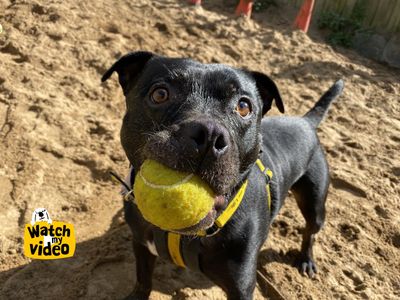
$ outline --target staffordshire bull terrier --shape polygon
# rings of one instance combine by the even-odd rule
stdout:
[[[289,190],[291,190],[306,221],[301,248],[300,271],[312,278],[317,271],[313,256],[313,246],[315,235],[323,226],[325,215],[325,204],[329,183],[328,165],[316,133],[316,128],[324,117],[331,103],[343,91],[343,80],[337,81],[303,117],[283,117],[279,116],[263,118],[274,102],[280,112],[284,113],[284,106],[276,84],[265,74],[218,64],[205,64],[186,58],[168,58],[148,52],[132,52],[120,58],[102,77],[103,83],[116,71],[126,100],[126,110],[120,135],[123,148],[131,165],[131,175],[125,189],[131,189],[136,173],[145,159],[154,159],[171,168],[196,174],[209,184],[216,196],[213,211],[197,226],[173,233],[183,238],[177,249],[168,250],[172,260],[179,265],[186,265],[202,272],[226,292],[228,299],[251,299],[256,285],[257,254],[267,237],[269,226],[283,204]],[[157,255],[164,257],[171,241],[156,243],[161,230],[144,220],[133,201],[124,201],[125,218],[132,231],[137,279],[135,287],[127,299],[148,299],[152,288],[152,274]],[[232,198],[237,204],[234,212],[222,226],[216,226],[217,216],[224,214],[227,207],[232,207]],[[196,234],[202,230],[207,234],[200,236]],[[174,251],[181,257],[177,262]],[[237,202],[238,191],[242,191],[240,198]]]

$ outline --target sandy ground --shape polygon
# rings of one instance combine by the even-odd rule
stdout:
[[[3,27],[0,41],[0,299],[118,299],[129,293],[134,283],[134,258],[131,249],[131,235],[123,219],[117,185],[109,181],[108,170],[127,173],[128,164],[119,144],[119,130],[124,110],[124,101],[115,76],[105,84],[100,84],[100,76],[120,55],[132,50],[144,49],[171,56],[188,56],[204,62],[220,62],[266,72],[276,80],[287,108],[287,114],[304,114],[335,79],[344,78],[346,85],[344,94],[318,130],[331,167],[332,184],[328,197],[326,226],[317,239],[315,254],[320,272],[316,280],[302,277],[293,265],[300,243],[304,222],[292,198],[288,198],[259,257],[259,270],[276,289],[271,289],[260,280],[254,298],[280,299],[275,295],[279,291],[284,299],[400,299],[400,158],[400,72],[360,57],[352,51],[332,48],[324,43],[318,32],[311,32],[310,37],[290,30],[293,14],[284,8],[271,8],[249,20],[233,18],[231,1],[206,1],[204,9],[194,9],[177,0],[150,1],[146,0],[46,1],[0,0],[0,21]],[[73,259],[49,261],[32,261],[23,256],[23,226],[30,221],[32,211],[38,207],[47,207],[53,219],[73,223],[76,229],[77,251]],[[224,299],[224,293],[201,275],[175,267],[160,260],[155,270],[153,299]]]

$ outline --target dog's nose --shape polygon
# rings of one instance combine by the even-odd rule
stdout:
[[[210,152],[213,156],[217,158],[223,154],[227,151],[229,142],[228,133],[226,129],[220,125],[212,121],[205,120],[203,121],[197,121],[188,123],[184,126],[182,134],[183,134],[189,145],[195,148],[196,152],[200,155],[205,155]]]
[[[43,212],[39,212],[38,215],[39,213],[39,217],[43,217]]]

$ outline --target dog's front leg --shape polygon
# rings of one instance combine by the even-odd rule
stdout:
[[[256,284],[256,267],[246,270],[246,271],[239,276],[233,278],[232,285],[225,290],[228,300],[252,300]],[[243,271],[241,267],[238,266],[237,270],[232,272],[239,272]]]
[[[253,299],[253,295],[256,284],[256,265],[257,265],[256,261],[248,261],[244,263],[230,262],[231,263],[223,279],[222,287],[225,291],[227,295],[227,300],[249,300]]]
[[[135,241],[133,241],[133,247],[136,260],[136,278],[137,278],[134,290],[132,292],[125,300],[146,300],[149,298],[152,288],[152,276],[156,259],[156,256],[150,253],[146,247]]]
[[[228,300],[249,300],[253,299],[253,295],[256,284],[256,275],[257,265],[258,247],[256,247],[249,252],[238,255],[238,257],[233,257],[228,260],[226,258],[226,254],[214,260],[214,259],[207,262],[204,266],[204,272],[211,280],[225,291]]]

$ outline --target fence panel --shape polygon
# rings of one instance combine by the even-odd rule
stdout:
[[[387,33],[400,32],[400,0],[316,0],[315,9],[315,16],[318,17],[322,12],[329,11],[333,11],[345,16],[350,16],[357,2],[358,1],[362,1],[366,6],[364,22],[365,27],[376,29],[377,31]],[[303,4],[303,0],[278,0],[279,2],[286,3],[299,7]]]

